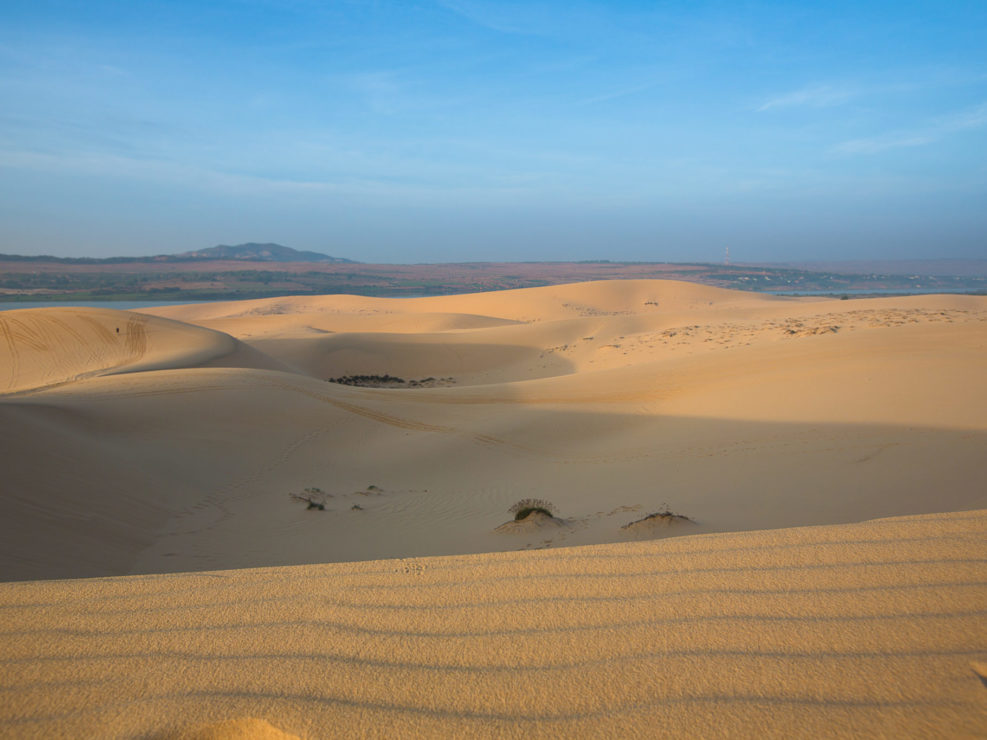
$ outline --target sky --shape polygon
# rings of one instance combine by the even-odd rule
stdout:
[[[820,259],[987,258],[987,2],[980,0],[802,2],[678,1],[296,0],[110,1],[5,0],[0,6],[0,253],[102,256],[160,254],[249,241],[275,243],[370,262],[578,260],[709,261],[774,261]]]

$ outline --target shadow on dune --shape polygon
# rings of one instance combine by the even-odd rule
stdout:
[[[551,498],[563,515],[584,521],[551,546],[621,541],[620,527],[653,511],[662,501],[711,530],[742,530],[857,521],[879,517],[979,508],[987,504],[976,481],[987,439],[985,432],[885,425],[753,422],[586,411],[533,406],[403,403],[414,391],[369,391],[325,384],[276,372],[189,370],[90,381],[56,392],[0,401],[0,460],[3,494],[0,498],[0,580],[67,578],[481,552],[513,547],[492,533],[513,501],[529,495]],[[342,509],[313,519],[287,501],[286,492],[314,484],[330,492],[355,490],[373,481],[399,493],[368,502],[357,515]],[[640,507],[621,516],[605,514],[620,506]]]
[[[553,351],[530,346],[510,344],[457,341],[454,334],[417,335],[412,338],[405,334],[369,333],[341,333],[306,339],[266,339],[252,342],[251,347],[311,377],[323,380],[336,377],[359,375],[390,375],[404,378],[453,377],[459,385],[494,382],[499,383],[572,374],[575,370],[573,363]]]

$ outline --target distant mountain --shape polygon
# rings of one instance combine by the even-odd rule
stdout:
[[[208,261],[231,261],[284,263],[290,262],[355,263],[354,260],[330,256],[322,253],[302,251],[272,243],[247,243],[238,245],[219,245],[210,248],[182,253],[140,257],[125,257],[93,258],[89,257],[65,258],[46,255],[32,256],[0,254],[0,260],[13,262],[78,264],[113,264]]]
[[[202,260],[230,260],[272,262],[309,262],[352,263],[352,260],[309,251],[301,251],[274,243],[245,243],[237,245],[218,245],[210,248],[171,255],[163,255],[157,259],[163,258],[169,261]]]

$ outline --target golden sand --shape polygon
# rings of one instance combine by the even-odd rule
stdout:
[[[615,281],[415,300],[325,296],[158,308],[163,317],[96,309],[33,309],[0,313],[5,340],[0,347],[0,444],[6,493],[0,500],[0,580],[113,575],[345,561],[593,544],[626,540],[624,526],[666,505],[696,522],[697,533],[854,522],[879,517],[987,508],[982,472],[987,439],[987,297],[945,296],[840,300],[776,298],[666,281]],[[498,534],[512,504],[523,498],[549,499],[568,526]],[[364,388],[325,382],[329,378],[359,374],[442,381],[434,387]],[[325,510],[311,511],[288,497],[316,487],[327,495]]]
[[[668,281],[614,281],[441,298],[395,299],[325,296],[159,308],[152,314],[94,309],[30,309],[0,313],[0,590],[0,736],[24,737],[641,736],[975,736],[987,727],[987,490],[982,481],[987,432],[987,297],[943,296],[839,300],[766,297]],[[512,523],[511,504],[529,498],[549,500],[555,517]],[[351,375],[390,375],[417,382],[373,388],[326,382]],[[625,527],[667,507],[690,519]]]
[[[8,737],[168,737],[184,728],[241,719],[242,737],[279,737],[265,724],[300,737],[653,737],[971,737],[987,728],[987,688],[974,667],[987,658],[987,511],[876,520],[860,524],[713,535],[541,551],[0,585],[3,639],[0,643],[0,726]]]

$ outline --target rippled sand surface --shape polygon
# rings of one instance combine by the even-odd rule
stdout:
[[[281,737],[276,731],[307,738],[363,736],[548,737],[568,736],[837,737],[976,737],[987,724],[987,511],[870,521],[860,524],[713,535],[541,551],[1,585],[0,728],[10,737],[174,737]]]

